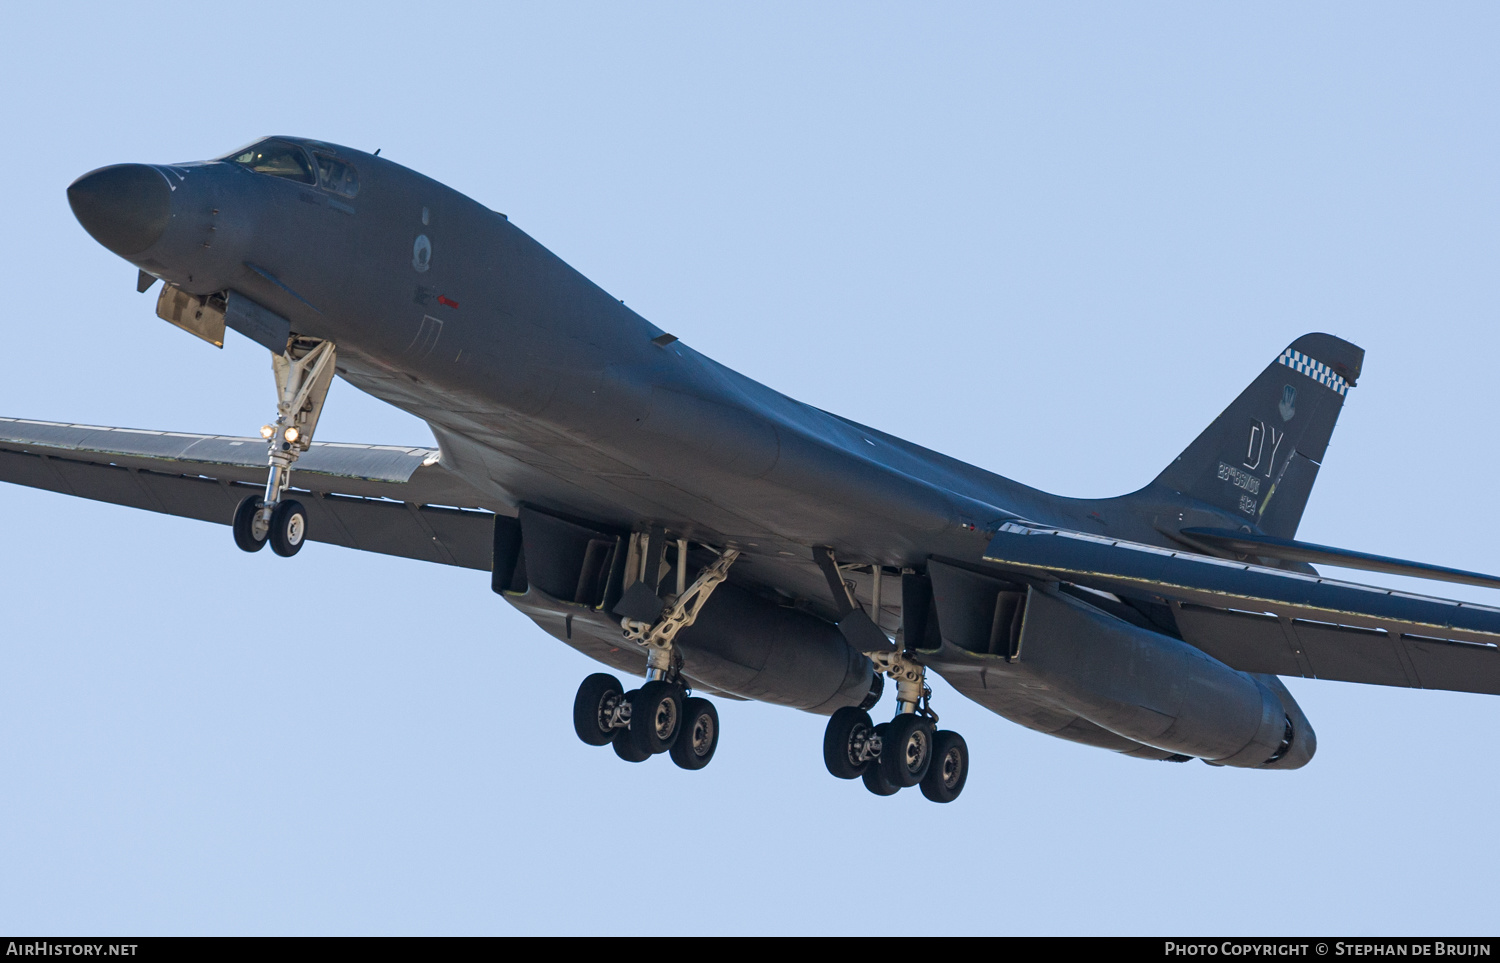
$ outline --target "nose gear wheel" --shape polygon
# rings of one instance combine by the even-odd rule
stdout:
[[[331,342],[292,336],[284,352],[271,356],[277,388],[277,417],[275,423],[264,426],[261,433],[268,443],[268,472],[264,495],[244,498],[237,507],[233,525],[236,545],[247,552],[258,551],[268,541],[275,553],[286,558],[298,553],[308,536],[308,519],[304,505],[283,497],[290,486],[291,467],[303,453],[308,451],[335,372],[335,345]]]
[[[272,509],[267,538],[275,554],[284,557],[289,557],[296,554],[302,548],[307,530],[306,511],[301,503],[292,499],[283,499]]]
[[[268,527],[260,517],[261,509],[265,500],[260,496],[249,496],[241,501],[236,510],[232,526],[234,539],[239,548],[247,552],[257,552],[267,544]]]

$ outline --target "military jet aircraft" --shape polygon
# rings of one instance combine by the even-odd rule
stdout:
[[[937,803],[959,797],[970,767],[965,739],[939,727],[926,673],[938,672],[961,694],[1025,727],[1137,758],[1263,769],[1298,769],[1314,756],[1315,733],[1279,675],[1500,694],[1500,609],[1321,578],[1311,562],[1500,588],[1491,576],[1301,542],[1296,531],[1344,400],[1360,375],[1363,351],[1327,333],[1297,338],[1146,488],[1117,498],[1083,500],[1050,495],[786,397],[709,359],[615,300],[498,213],[389,159],[315,140],[273,136],[209,162],[111,165],[82,176],[67,189],[72,211],[94,239],[138,268],[141,293],[161,282],[156,315],[218,348],[230,329],[271,353],[277,416],[254,437],[210,436],[0,418],[0,480],[228,525],[239,549],[293,556],[310,540],[491,572],[493,590],[560,641],[644,683],[629,689],[609,672],[583,679],[572,710],[577,736],[635,763],[664,752],[681,768],[700,769],[714,757],[720,726],[712,698],[756,699],[829,716],[822,752],[829,772],[885,796],[914,785]],[[335,376],[428,422],[436,449],[313,441],[328,387]],[[887,722],[871,718],[889,678],[896,689]]]

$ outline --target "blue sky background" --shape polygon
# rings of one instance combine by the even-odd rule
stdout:
[[[156,319],[129,266],[94,243],[70,216],[63,189],[78,174],[112,162],[202,159],[272,132],[374,148],[497,209],[636,310],[710,355],[796,397],[1048,490],[1101,497],[1143,486],[1295,336],[1329,330],[1368,349],[1300,533],[1309,540],[1495,572],[1496,528],[1497,89],[1500,7],[1361,4],[524,5],[356,4],[334,7],[33,4],[9,8],[0,42],[0,172],[9,188],[0,240],[1,415],[251,435],[274,408],[266,353],[237,337],[219,353]],[[1271,773],[1139,762],[1030,733],[938,686],[937,709],[969,739],[974,772],[960,802],[935,807],[914,791],[881,800],[822,771],[822,718],[759,704],[720,704],[725,731],[713,766],[688,774],[661,758],[636,767],[577,742],[568,725],[573,688],[594,667],[490,595],[485,575],[314,545],[290,562],[236,551],[225,528],[0,485],[0,931],[36,933],[1276,933],[1447,934],[1493,931],[1500,698],[1291,680],[1319,735],[1319,755],[1304,771]],[[424,425],[340,383],[318,430],[322,440],[426,444]],[[1442,586],[1437,593],[1497,603],[1493,593]]]

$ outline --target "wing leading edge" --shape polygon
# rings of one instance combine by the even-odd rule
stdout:
[[[1388,685],[1500,694],[1500,609],[1329,579],[1307,574],[1053,528],[1010,523],[997,532],[983,556],[992,566],[1029,577],[1064,581],[1102,591],[1153,597],[1170,605],[1182,638],[1234,668],[1250,672]]]
[[[227,525],[241,499],[264,488],[265,443],[260,439],[76,425],[0,418],[0,481]],[[316,443],[297,465],[294,490],[307,509],[310,539],[351,548],[487,571],[491,565],[493,512],[466,507],[480,505],[483,498],[441,465],[433,448]]]
[[[1247,557],[1264,557],[1288,561],[1330,565],[1491,588],[1500,588],[1500,578],[1479,573],[1272,536],[1231,530],[1198,527],[1182,529],[1173,536],[1191,544],[1195,543]]]

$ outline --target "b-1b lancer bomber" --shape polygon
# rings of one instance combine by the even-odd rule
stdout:
[[[212,161],[164,165],[120,164],[84,174],[67,189],[73,213],[96,241],[139,268],[139,292],[158,286],[156,315],[218,348],[230,329],[271,353],[276,416],[253,437],[210,436],[0,418],[0,480],[228,525],[238,549],[294,556],[309,540],[491,572],[492,589],[553,636],[641,685],[604,671],[582,680],[572,710],[578,738],[636,763],[663,752],[686,770],[708,765],[719,742],[715,699],[754,699],[828,716],[822,752],[829,772],[884,796],[912,786],[937,803],[957,799],[969,773],[966,740],[939,726],[927,673],[1001,716],[1039,732],[1144,759],[1295,770],[1314,756],[1315,731],[1278,676],[1500,694],[1500,609],[1321,578],[1312,562],[1500,588],[1500,578],[1298,541],[1295,535],[1340,411],[1361,370],[1363,351],[1329,334],[1307,334],[1273,356],[1264,371],[1151,484],[1127,496],[1089,500],[1052,496],[789,398],[713,361],[608,295],[497,212],[383,157],[313,140],[274,136]],[[430,424],[436,449],[313,441],[329,387],[336,376]]]

